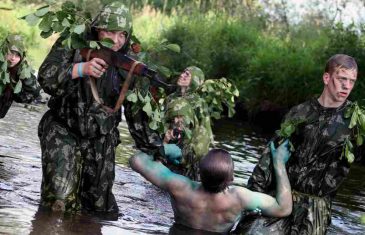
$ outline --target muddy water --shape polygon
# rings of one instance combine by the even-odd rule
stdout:
[[[128,157],[134,152],[133,142],[124,124],[120,126],[122,144],[117,151],[117,161],[119,165],[116,169],[116,177],[114,191],[120,210],[117,220],[111,220],[107,218],[83,215],[65,216],[38,211],[40,194],[41,170],[40,151],[37,133],[37,126],[40,118],[47,108],[43,106],[31,106],[25,109],[23,105],[14,105],[4,119],[0,119],[0,234],[153,234],[166,234],[173,221],[173,217],[167,194],[148,183],[137,174],[125,167]],[[215,125],[216,145],[231,151],[235,161],[235,184],[245,184],[266,142],[263,137],[241,124],[232,122],[220,122]],[[339,192],[334,202],[333,210],[332,223],[329,234],[365,234],[365,226],[360,224],[360,216],[365,213],[365,168],[354,165],[351,174]]]

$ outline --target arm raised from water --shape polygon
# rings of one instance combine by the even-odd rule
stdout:
[[[291,213],[292,209],[292,199],[290,183],[286,171],[285,164],[289,158],[290,154],[288,147],[288,141],[283,142],[276,150],[272,141],[270,144],[270,148],[272,153],[273,159],[274,168],[276,180],[276,196],[275,198],[269,195],[257,192],[251,191],[245,188],[238,188],[239,196],[242,202],[243,208],[245,210],[251,210],[260,209],[264,215],[268,216],[277,217],[283,217],[287,216]]]
[[[142,152],[140,152],[130,158],[129,161],[131,168],[135,171],[139,173],[145,178],[153,184],[173,194],[175,192],[184,188],[189,187],[192,183],[192,181],[186,177],[176,174],[172,172],[166,167],[162,163],[152,160],[152,156],[146,154]]]

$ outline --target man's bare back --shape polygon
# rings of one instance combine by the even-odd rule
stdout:
[[[184,189],[171,195],[171,201],[174,212],[175,222],[192,228],[206,230],[210,227],[209,231],[222,232],[229,230],[236,221],[240,218],[242,210],[242,203],[238,196],[237,191],[235,187],[231,187],[223,192],[213,194],[205,191],[200,182],[193,182]]]
[[[289,153],[286,146],[281,145],[277,150],[273,157],[275,169],[275,175],[277,179],[277,194],[275,198],[265,194],[254,192],[242,187],[224,185],[229,181],[217,184],[206,181],[213,181],[224,171],[212,172],[208,169],[208,173],[213,173],[206,178],[205,170],[200,167],[202,180],[203,183],[192,181],[186,177],[174,173],[160,163],[152,160],[151,156],[144,153],[139,153],[130,159],[130,164],[133,169],[141,174],[148,180],[157,186],[167,191],[171,196],[171,203],[174,211],[175,221],[177,223],[191,228],[214,232],[228,232],[232,227],[236,221],[240,219],[243,211],[251,211],[256,209],[260,209],[264,215],[278,217],[290,215],[292,207],[291,188],[286,174],[285,163],[289,157]],[[211,151],[222,152],[223,151],[227,153],[230,160],[233,167],[233,163],[227,151],[216,149],[212,149],[203,160],[212,165],[220,157],[221,153],[215,155]],[[216,168],[222,167],[225,163],[220,162]],[[231,171],[232,178],[229,182],[233,181],[233,169]]]

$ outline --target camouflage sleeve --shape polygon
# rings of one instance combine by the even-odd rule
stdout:
[[[275,177],[273,177],[274,172],[272,159],[270,149],[268,145],[264,151],[259,161],[255,167],[248,181],[247,188],[251,189],[249,190],[265,193],[271,192],[271,191],[275,190]],[[298,110],[298,106],[296,106],[287,113],[284,118],[284,122],[293,118],[297,116]],[[270,141],[275,141],[278,137],[276,134]]]
[[[14,95],[14,100],[19,103],[30,103],[40,95],[40,89],[41,89],[38,83],[34,74],[31,74],[31,77],[27,79],[22,80],[22,89],[20,93]]]
[[[53,96],[60,96],[68,93],[72,93],[78,84],[77,79],[72,79],[73,58],[75,54],[75,50],[65,49],[61,44],[61,39],[58,39],[42,64],[39,70],[38,80],[41,86],[45,92]]]

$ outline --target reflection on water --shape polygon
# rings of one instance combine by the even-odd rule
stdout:
[[[23,105],[15,105],[10,110],[7,116],[0,121],[0,233],[11,234],[136,234],[167,233],[173,222],[173,217],[167,194],[148,183],[137,174],[125,167],[117,167],[115,184],[113,189],[120,209],[120,213],[117,221],[106,220],[99,217],[82,215],[64,216],[38,211],[40,195],[41,172],[40,149],[37,134],[37,125],[46,108],[42,106],[31,107],[33,111],[23,108]],[[266,139],[240,123],[222,121],[214,125],[216,146],[229,150],[235,160],[235,185],[245,185],[266,143]],[[334,202],[333,207],[332,225],[328,234],[364,234],[365,226],[359,224],[361,214],[365,214],[365,168],[356,165],[352,167],[350,175],[339,192]],[[117,164],[126,165],[128,158],[134,151],[133,142],[125,125],[120,125],[122,143],[117,150]]]

